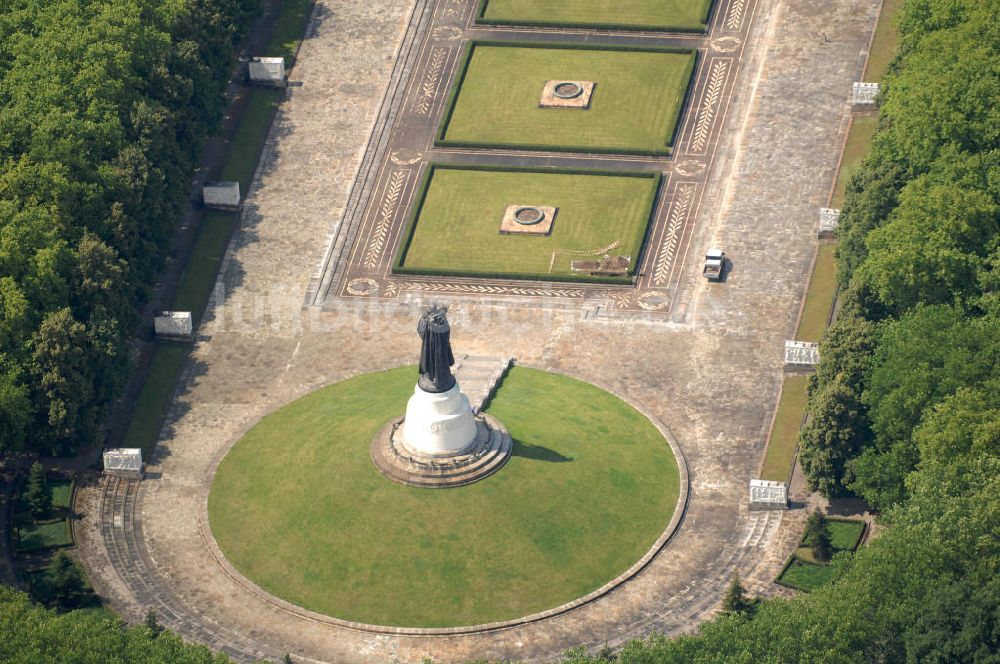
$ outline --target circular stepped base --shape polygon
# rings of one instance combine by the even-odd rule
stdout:
[[[406,446],[402,439],[402,418],[395,419],[382,428],[372,441],[370,451],[372,460],[379,471],[395,482],[406,485],[433,488],[442,488],[466,485],[487,477],[501,468],[508,460],[512,451],[512,440],[506,429],[496,418],[484,413],[476,415],[477,434],[475,442],[468,450],[460,454],[448,456],[431,456],[418,454]]]

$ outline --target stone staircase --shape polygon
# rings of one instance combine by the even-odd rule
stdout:
[[[487,407],[498,386],[514,362],[513,357],[465,355],[458,358],[453,372],[461,389],[469,398],[472,406],[473,412],[477,413]]]

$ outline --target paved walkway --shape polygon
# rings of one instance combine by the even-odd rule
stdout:
[[[637,402],[672,430],[690,469],[690,502],[677,534],[654,560],[631,581],[591,604],[545,621],[485,634],[437,638],[379,635],[339,627],[268,602],[219,564],[207,524],[206,503],[213,469],[231,445],[263,415],[305,393],[355,374],[414,362],[420,345],[414,329],[418,306],[404,295],[389,303],[342,300],[336,306],[301,308],[327,242],[339,232],[355,174],[364,164],[363,153],[409,17],[408,1],[322,0],[292,76],[291,96],[281,109],[208,312],[145,481],[137,488],[107,484],[83,490],[80,506],[85,515],[79,541],[92,581],[117,611],[138,622],[153,607],[168,627],[244,660],[290,652],[304,661],[349,662],[497,659],[550,661],[572,645],[612,646],[656,630],[674,634],[691,630],[713,612],[735,568],[755,593],[782,593],[770,582],[796,542],[805,512],[747,512],[746,485],[759,463],[782,376],[783,341],[791,335],[816,241],[816,209],[825,202],[846,128],[850,84],[859,74],[875,14],[875,0],[730,0],[718,10],[722,21],[739,2],[752,25],[711,170],[707,173],[705,202],[678,253],[674,309],[657,322],[488,299],[456,302],[449,311],[457,354],[512,355],[522,362],[584,377]],[[722,245],[734,261],[727,283],[707,285],[699,276],[698,254],[708,245]],[[465,10],[474,0],[438,0],[435,11]]]

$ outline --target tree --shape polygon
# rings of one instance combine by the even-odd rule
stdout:
[[[824,562],[829,562],[832,557],[833,552],[830,533],[828,525],[824,519],[823,527],[819,529],[814,533],[811,544],[811,549],[814,557],[817,561]]]
[[[18,450],[22,448],[31,419],[32,407],[29,398],[27,386],[21,382],[19,369],[15,367],[6,370],[2,369],[9,361],[4,354],[0,353],[0,453]]]
[[[953,181],[937,183],[928,175],[912,181],[901,190],[899,204],[892,212],[887,223],[871,231],[866,237],[867,255],[854,277],[869,284],[881,303],[893,312],[903,312],[919,304],[949,304],[957,300],[969,300],[977,290],[977,273],[989,248],[989,237],[996,232],[998,208],[988,193],[979,189],[964,187]]]
[[[810,545],[814,557],[821,562],[828,562],[832,556],[832,546],[828,521],[825,515],[817,507],[807,520],[804,540]]]
[[[42,466],[39,462],[35,460],[30,469],[24,492],[24,499],[32,515],[36,519],[44,518],[51,510],[52,504],[52,493]]]
[[[219,125],[225,104],[224,92],[236,43],[259,9],[259,0],[179,0],[163,3],[140,0],[95,0],[82,9],[76,0],[17,0],[0,11],[0,315],[0,451],[24,448],[47,454],[66,454],[96,439],[107,405],[119,394],[128,371],[128,335],[166,255],[172,231],[185,205],[190,176],[207,133]]]
[[[163,632],[164,628],[159,624],[156,613],[152,610],[149,610],[146,615],[144,620],[144,624],[150,631],[153,636],[158,636]]]
[[[738,572],[734,572],[730,583],[723,598],[723,610],[728,613],[733,613],[740,614],[748,612],[753,606],[752,602],[747,596],[746,591],[741,582]]]
[[[812,395],[808,406],[809,418],[799,435],[799,460],[810,489],[820,491],[824,496],[831,497],[842,495],[847,492],[846,484],[849,462],[857,456],[872,438],[866,412],[859,396],[847,384],[846,374],[841,374],[817,394]]]
[[[33,372],[37,380],[37,402],[44,408],[39,432],[47,444],[47,451],[65,453],[75,450],[81,434],[90,430],[94,416],[91,397],[93,391],[85,325],[74,319],[69,307],[47,315],[33,340]]]
[[[71,611],[59,614],[31,602],[27,595],[0,585],[0,657],[0,661],[29,663],[42,662],[138,662],[181,664],[230,664],[231,660],[222,654],[212,654],[205,646],[185,643],[177,636],[166,630],[154,639],[145,626],[130,627],[107,612]]]
[[[54,557],[45,575],[46,584],[49,590],[49,597],[60,609],[67,610],[78,608],[85,597],[83,577],[76,563],[64,551],[60,551]]]

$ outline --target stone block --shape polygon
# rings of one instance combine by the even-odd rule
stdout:
[[[755,479],[751,479],[749,484],[750,502],[749,506],[750,510],[767,509],[778,509],[783,510],[788,509],[788,490],[787,483],[783,482]]]
[[[841,209],[824,208],[820,208],[819,230],[818,235],[822,238],[835,236],[839,223],[841,213]]]
[[[819,343],[788,340],[785,343],[785,355],[784,360],[786,366],[805,367],[809,367],[814,366],[819,363]]]
[[[214,208],[229,211],[239,210],[241,203],[241,197],[239,183],[234,181],[208,181],[203,186],[203,202],[206,207]]]
[[[854,82],[852,89],[852,103],[855,105],[875,105],[880,89],[880,84],[876,83]]]
[[[251,83],[281,87],[286,85],[286,75],[285,62],[283,57],[254,57],[248,63],[248,75]]]
[[[156,313],[154,317],[154,331],[157,337],[168,338],[191,338],[193,334],[193,322],[191,312],[171,311],[162,311]]]
[[[589,108],[596,83],[592,81],[573,81],[559,79],[545,81],[539,101],[539,107],[549,108],[585,109]]]
[[[112,448],[104,451],[103,456],[103,468],[106,475],[128,479],[142,479],[143,471],[142,453],[140,448]]]
[[[535,205],[511,205],[506,208],[499,230],[500,234],[516,234],[539,235],[545,236],[550,235],[558,208],[553,206]]]

